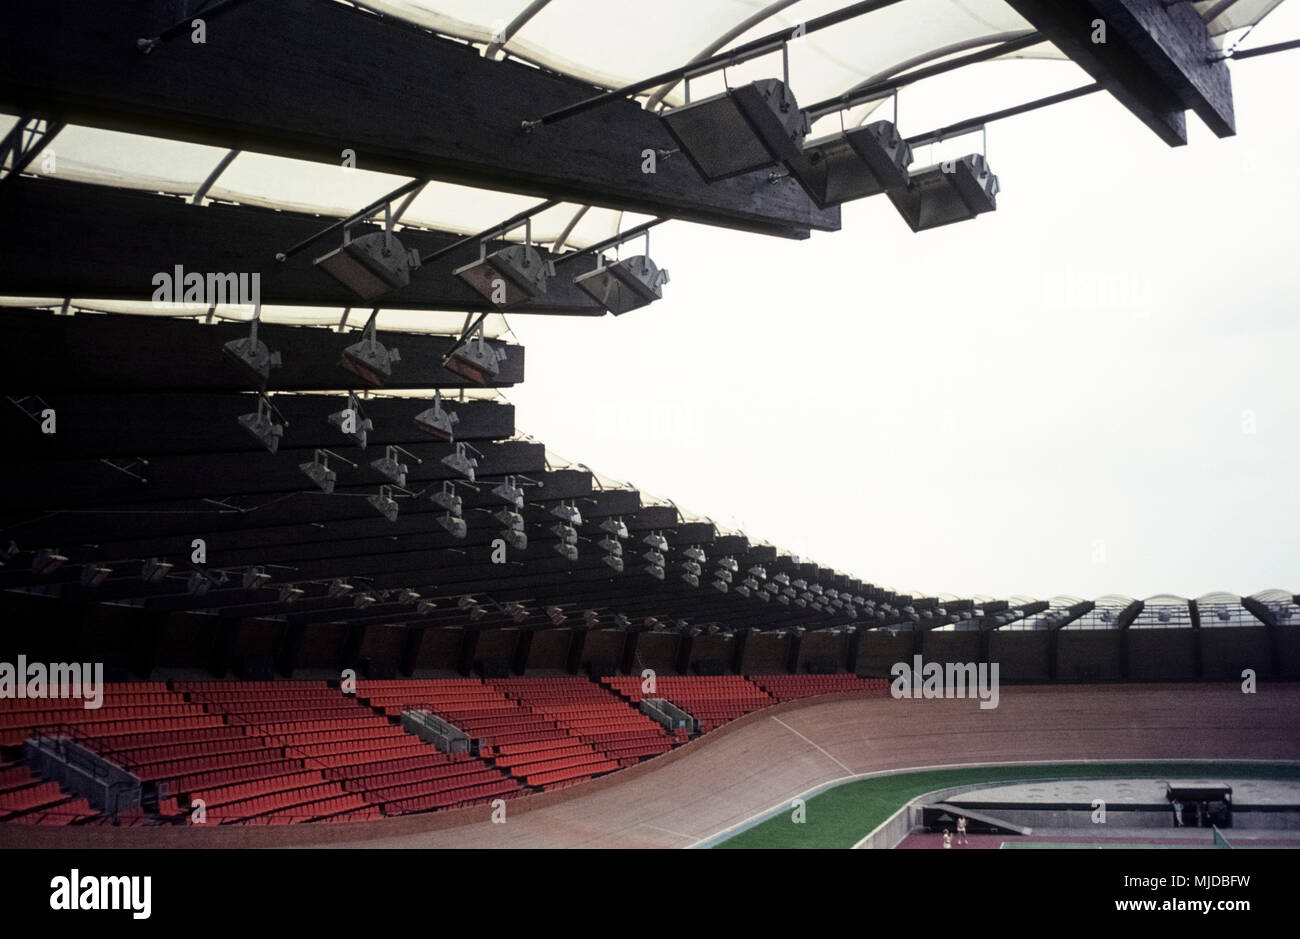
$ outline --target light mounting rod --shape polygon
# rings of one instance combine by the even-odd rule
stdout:
[[[813,33],[895,4],[901,0],[864,0],[828,14],[808,20],[796,29],[787,28],[755,39],[728,50],[614,90],[603,93],[548,113],[534,120],[525,120],[520,126],[528,134],[538,127],[555,123],[599,107],[611,101],[623,99],[666,83],[705,74],[758,57],[780,48],[793,39]]]
[[[428,183],[425,179],[413,179],[387,194],[381,197],[349,216],[339,220],[302,240],[285,251],[276,254],[276,261],[283,262],[304,250],[316,242],[341,229],[346,230],[358,223],[367,219],[399,198],[423,187]],[[410,204],[409,199],[400,208],[392,222],[396,221]]]
[[[811,121],[816,121],[820,117],[891,95],[901,88],[918,81],[974,64],[992,59],[1046,42],[1042,35],[1034,33],[1019,38],[1003,42],[975,52],[912,71],[900,76],[861,86],[837,96],[823,100],[804,109]]]

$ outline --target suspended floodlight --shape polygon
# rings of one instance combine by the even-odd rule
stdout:
[[[360,609],[364,609],[372,605],[377,602],[377,598],[369,594],[361,594],[354,597],[353,603],[354,608]]]
[[[440,391],[435,390],[435,398],[432,406],[416,415],[414,420],[418,428],[424,432],[438,439],[452,442],[454,426],[460,420],[455,412],[443,408]]]
[[[478,260],[454,270],[453,274],[499,308],[507,308],[524,303],[546,293],[548,280],[555,274],[552,262],[544,260],[531,243],[531,218],[522,221],[525,228],[525,244],[512,244],[487,255],[487,238],[480,240],[480,256]],[[493,235],[505,235],[512,228],[494,230]]]
[[[719,568],[731,572],[737,572],[739,569],[739,565],[733,557],[729,556],[725,556],[718,559],[717,563]]]
[[[800,608],[806,608],[808,602],[801,597],[797,597],[792,601],[794,605]]]
[[[888,191],[889,198],[912,230],[917,232],[975,218],[979,214],[995,210],[999,184],[998,177],[990,171],[983,156],[972,154],[911,172],[907,188]]]
[[[581,514],[576,505],[576,501],[568,504],[562,501],[558,506],[550,510],[551,515],[560,519],[566,523],[573,526],[581,525],[583,521]]]
[[[728,570],[724,568],[720,568],[715,571],[715,578],[723,582],[728,583],[732,583],[732,573]]]
[[[754,576],[748,576],[742,582],[743,586],[750,590],[760,590],[760,583]]]
[[[33,561],[32,570],[34,574],[42,576],[52,574],[60,568],[67,562],[68,558],[60,554],[55,550],[46,548],[39,551]]]
[[[594,610],[587,609],[583,614],[584,622],[584,626],[589,629],[593,629],[599,626],[600,622],[599,614]]]
[[[759,581],[765,581],[767,578],[767,574],[765,568],[760,565],[754,565],[748,570],[748,574]]]
[[[494,495],[518,508],[523,508],[525,495],[523,489],[517,485],[515,476],[511,475],[506,477],[504,481],[491,490]]]
[[[327,588],[327,596],[331,599],[338,599],[347,596],[353,592],[355,588],[346,582],[340,579],[333,579]]]
[[[797,157],[810,126],[807,114],[799,109],[793,95],[780,79],[764,79],[664,112],[661,117],[669,132],[704,179],[710,182],[746,173]]]
[[[88,564],[82,567],[81,578],[81,583],[83,587],[96,587],[102,585],[111,573],[111,568],[104,566],[93,564]]]
[[[563,544],[577,546],[579,536],[577,531],[574,527],[561,523],[550,526],[550,530]]]
[[[397,459],[399,453],[416,460],[417,465],[423,462],[408,451],[393,445],[388,445],[385,449],[385,457],[370,462],[372,467],[399,487],[405,487],[408,470],[408,466]]]
[[[546,613],[552,625],[557,627],[562,625],[567,619],[561,608],[555,605],[546,607]]]
[[[649,255],[649,229],[645,231],[646,253],[607,264],[603,252],[598,252],[596,268],[575,278],[573,283],[592,297],[601,308],[617,316],[647,305],[662,298],[662,288],[669,280],[668,272],[657,267]]]
[[[194,570],[189,576],[187,580],[187,591],[190,595],[197,596],[201,596],[205,595],[213,584],[213,579],[204,571]]]
[[[681,579],[693,587],[698,588],[700,583],[698,575],[689,571],[682,574]]]
[[[384,229],[352,239],[350,231],[351,225],[344,225],[342,246],[315,260],[313,264],[363,299],[370,300],[409,285],[411,270],[420,266],[419,251],[407,251],[392,231],[394,221],[389,203],[384,208],[385,220]],[[364,220],[358,217],[351,224]]]
[[[455,444],[455,451],[442,459],[441,463],[456,472],[465,477],[471,482],[475,482],[475,472],[478,466],[477,460],[467,454],[468,447],[464,442]]]
[[[779,573],[772,578],[773,582],[783,587],[790,587],[790,580],[787,574]]]
[[[493,517],[509,530],[518,531],[524,531],[525,521],[522,515],[509,509],[503,508],[492,514]]]
[[[714,589],[722,593],[727,593],[729,588],[727,583],[719,579],[715,579],[712,583]]]
[[[487,345],[482,333],[482,323],[478,322],[470,331],[467,338],[443,359],[443,367],[479,385],[487,385],[497,378],[500,370],[500,363],[506,359],[506,351]]]
[[[500,536],[505,542],[510,549],[520,551],[526,550],[528,543],[527,538],[524,532],[520,530],[506,529],[501,532]]]
[[[561,542],[554,545],[554,550],[568,561],[573,562],[577,560],[579,556],[578,548],[575,545]]]
[[[296,602],[305,594],[304,590],[293,585],[289,584],[280,587],[278,593],[279,602],[289,604]]]
[[[663,554],[655,549],[652,549],[643,553],[641,557],[653,565],[661,567],[665,566],[666,560]]]
[[[797,591],[792,587],[786,587],[781,589],[780,594],[790,599],[793,599],[797,597]]]
[[[574,284],[593,297],[599,306],[616,316],[647,305],[662,298],[662,285],[668,282],[668,272],[657,268],[649,256],[641,255],[621,260],[606,266],[602,256],[599,267],[574,279]]]
[[[437,518],[437,522],[444,530],[455,538],[462,539],[467,536],[467,524],[464,519],[453,515],[449,512]]]
[[[162,561],[157,558],[151,558],[142,562],[141,573],[141,579],[147,583],[158,583],[164,580],[174,566],[169,562]]]
[[[414,606],[420,599],[420,594],[408,588],[403,588],[396,591],[395,598],[397,603],[402,606]]]
[[[911,147],[903,140],[892,122],[883,120],[807,142],[796,157],[785,162],[791,174],[818,207],[824,209],[893,189],[907,188],[908,168],[912,161]]]
[[[775,594],[775,599],[782,605],[787,607],[790,603],[790,599],[783,594]]]
[[[437,608],[437,604],[430,600],[422,599],[417,603],[416,610],[417,614],[422,615],[429,615]]]
[[[259,395],[257,411],[242,415],[238,419],[239,424],[271,453],[276,453],[284,431],[285,423],[277,423],[271,418],[275,410],[265,396]]]
[[[617,519],[612,518],[608,518],[599,525],[601,530],[610,534],[619,539],[625,539],[629,537],[629,532],[622,518],[618,517]]]
[[[299,464],[300,471],[326,494],[333,494],[338,474],[328,466],[328,456],[335,455],[328,451],[318,448],[314,453],[312,461]]]
[[[599,547],[616,557],[621,557],[623,552],[623,547],[620,541],[607,536],[597,543]]]
[[[702,566],[694,561],[685,561],[680,565],[683,569],[692,574],[698,576],[702,571]]]
[[[250,327],[250,336],[230,341],[223,345],[223,350],[227,356],[245,368],[264,383],[268,380],[271,368],[282,366],[280,352],[271,352],[263,341],[258,339],[261,304],[259,300],[255,305]]]
[[[399,506],[392,496],[392,486],[381,485],[378,493],[367,496],[367,502],[390,522],[395,522],[399,513]]]
[[[692,561],[702,564],[707,560],[706,555],[698,545],[693,545],[683,551],[683,556]]]
[[[646,630],[657,631],[665,628],[663,623],[655,617],[651,616],[645,618],[643,621],[643,625]]]
[[[790,582],[790,585],[797,590],[804,591],[808,589],[808,585],[806,580],[801,577]]]
[[[349,392],[347,408],[331,413],[328,417],[328,422],[354,441],[362,449],[366,448],[368,440],[368,433],[373,430],[373,421],[363,415],[359,399],[354,393]]]
[[[751,594],[749,588],[742,584],[733,587],[734,592],[745,598],[749,598]]]
[[[478,606],[477,602],[471,595],[464,595],[458,599],[457,604],[459,610],[466,611]]]
[[[622,557],[609,554],[602,556],[602,563],[609,567],[617,573],[624,573],[624,562]]]
[[[619,613],[615,615],[615,624],[620,628],[627,629],[630,625],[630,619],[625,614]]]
[[[263,567],[249,567],[242,575],[242,584],[244,589],[254,590],[259,589],[271,579],[271,575],[267,573]]]
[[[663,581],[666,573],[664,566],[652,563],[647,565],[643,568],[644,572],[658,580]]]
[[[443,482],[442,488],[430,497],[434,504],[446,510],[449,515],[459,518],[463,513],[463,500],[455,491],[454,483],[448,480]]]
[[[669,544],[661,533],[653,532],[642,539],[643,543],[658,551],[665,551],[669,550]]]
[[[357,376],[372,387],[381,387],[391,378],[393,365],[400,361],[400,354],[396,348],[390,349],[378,341],[376,322],[379,307],[375,307],[363,329],[361,340],[345,348],[339,361],[340,366]]]
[[[820,597],[825,595],[824,587],[817,583],[813,583],[808,588],[811,593]]]
[[[770,602],[772,594],[765,589],[760,588],[753,592],[754,597],[764,602]]]
[[[476,621],[482,618],[486,613],[486,608],[476,605],[469,610],[469,617],[472,621]]]
[[[527,620],[530,614],[525,606],[518,602],[514,602],[507,607],[507,612],[513,622],[517,625],[521,624]]]

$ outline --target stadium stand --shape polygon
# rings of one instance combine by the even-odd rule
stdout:
[[[571,786],[667,752],[690,738],[685,727],[671,733],[638,710],[642,678],[607,676],[597,682],[577,676],[494,679],[361,680],[354,696],[325,681],[185,681],[106,684],[102,708],[93,710],[45,699],[0,700],[4,754],[17,756],[27,738],[54,733],[68,736],[137,777],[144,787],[146,804],[108,816],[38,776],[17,758],[0,765],[0,822],[136,826],[181,823],[268,825],[353,821],[466,806]],[[657,679],[659,692],[699,719],[701,733],[767,704],[821,693],[876,690],[881,682],[840,675],[793,676],[664,676]],[[427,709],[466,733],[474,742],[474,753],[445,753],[405,731],[398,721],[409,708]]]

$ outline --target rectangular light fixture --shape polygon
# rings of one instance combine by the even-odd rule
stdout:
[[[550,262],[544,261],[540,253],[529,244],[511,244],[490,254],[483,253],[479,259],[454,270],[453,274],[498,308],[504,309],[520,305],[546,293],[548,280],[555,274]]]
[[[284,425],[273,420],[271,407],[264,397],[259,396],[257,411],[241,415],[238,419],[239,424],[271,453],[276,453],[284,431]]]
[[[797,157],[786,162],[791,174],[819,207],[824,209],[893,189],[907,188],[908,168],[913,159],[911,149],[890,120],[877,122],[808,142]]]
[[[662,298],[662,285],[668,282],[668,271],[659,269],[648,255],[637,255],[606,265],[602,256],[598,262],[597,268],[575,278],[573,283],[591,296],[601,307],[616,316],[647,305]]]
[[[34,559],[32,569],[34,574],[41,575],[49,575],[61,568],[68,558],[51,549],[42,549]]]
[[[481,332],[471,338],[457,348],[445,358],[442,364],[444,368],[478,385],[487,385],[498,377],[500,370],[500,363],[505,360],[505,353],[487,344]]]
[[[305,475],[323,492],[327,494],[333,493],[337,479],[337,473],[328,466],[326,451],[318,449],[314,454],[313,460],[299,464],[300,471]]]
[[[373,421],[362,413],[360,402],[354,393],[349,392],[347,406],[341,410],[330,414],[327,419],[330,424],[338,429],[346,436],[350,438],[362,449],[366,448],[368,441],[368,433],[373,430]]]
[[[395,522],[399,513],[398,503],[392,497],[392,489],[388,486],[381,486],[378,493],[367,496],[367,502],[390,522]]]
[[[437,519],[438,524],[453,537],[459,539],[465,538],[467,533],[467,524],[463,518],[447,513]]]
[[[399,350],[395,348],[390,349],[378,341],[372,326],[367,328],[365,336],[359,341],[344,348],[339,365],[372,387],[382,387],[392,374],[392,366],[401,361]]]
[[[478,466],[478,461],[468,455],[465,443],[456,443],[454,452],[442,458],[441,463],[466,478],[471,482],[475,482],[475,473]]]
[[[370,300],[409,285],[411,269],[420,265],[419,252],[406,250],[390,231],[376,231],[347,241],[342,246],[315,260],[313,264],[363,299]]]
[[[111,568],[93,564],[89,564],[82,567],[81,581],[82,585],[88,587],[93,587],[102,585],[111,574]]]
[[[450,481],[444,481],[441,490],[431,495],[431,502],[446,510],[449,515],[458,518],[462,516],[463,510],[463,500],[455,491],[454,483]]]
[[[800,110],[793,95],[780,79],[764,79],[664,112],[662,119],[666,128],[704,179],[711,182],[747,173],[796,157],[811,126],[806,113]]]
[[[432,406],[416,415],[415,422],[418,428],[428,434],[438,439],[452,442],[454,426],[460,420],[455,412],[445,409],[442,405],[440,391],[435,390],[435,398]]]
[[[170,562],[161,561],[156,558],[151,558],[142,562],[141,573],[142,580],[147,583],[159,583],[166,578],[173,566]]]
[[[977,153],[912,172],[907,188],[889,191],[889,197],[912,230],[917,232],[975,218],[979,214],[995,210],[999,186],[998,177],[990,171],[984,158]]]

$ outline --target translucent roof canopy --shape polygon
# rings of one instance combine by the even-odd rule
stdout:
[[[629,14],[601,0],[367,0],[361,5],[542,66],[610,88],[622,87],[785,28],[793,32],[799,24],[847,6],[849,0],[660,0],[651,8]],[[1032,29],[1004,0],[906,0],[789,43],[790,83],[801,105],[838,95],[863,82],[899,71],[899,67],[952,46],[967,46]],[[1217,38],[1257,22],[1282,0],[1201,0],[1194,4]],[[682,84],[646,93],[648,99],[676,107],[686,101]],[[692,97],[722,90],[720,74],[692,83]],[[1062,55],[1046,42],[1016,55],[1058,58]],[[729,73],[733,83],[751,80],[744,64]],[[767,75],[780,74],[776,58],[758,68]]]
[[[351,330],[365,327],[371,307],[350,307],[345,319],[342,307],[308,307],[263,305],[260,316],[261,321],[274,324],[337,327],[344,325]],[[437,335],[459,335],[464,323],[463,313],[380,308],[376,321],[378,329]],[[208,305],[81,298],[72,298],[68,303],[69,311],[82,311],[206,319]],[[66,299],[46,297],[0,297],[0,307],[19,307],[61,309]],[[252,318],[253,310],[250,305],[219,304],[214,308],[213,320],[245,322]],[[489,314],[484,321],[485,338],[514,338],[503,314]]]
[[[220,148],[76,125],[64,127],[41,160],[34,161],[25,172],[36,176],[190,197],[197,193],[228,152]],[[239,152],[206,192],[206,201],[219,201],[344,218],[410,181],[410,177],[250,152]],[[476,234],[539,203],[537,198],[434,181],[427,183],[400,219],[403,225],[461,234]],[[636,225],[648,217],[607,209],[563,203],[532,217],[532,240],[551,246],[563,235],[568,248],[582,248],[616,235],[623,224]],[[14,115],[0,115],[0,135],[9,130],[17,120]],[[523,241],[523,227],[504,237]]]

